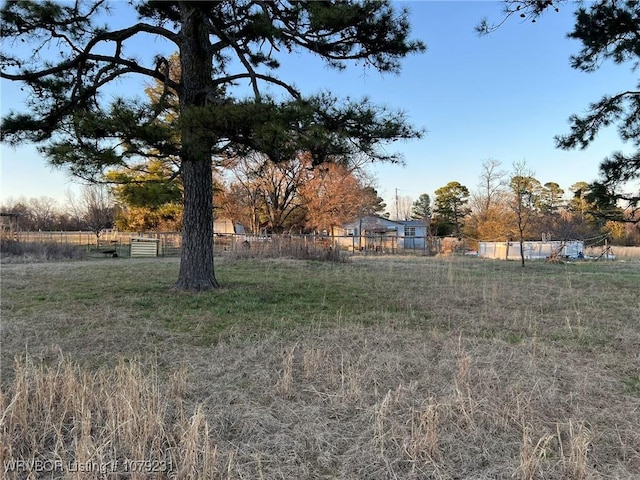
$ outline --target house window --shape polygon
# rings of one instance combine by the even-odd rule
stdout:
[[[358,234],[358,229],[356,228],[349,228],[345,230],[347,231],[346,232],[347,236],[357,236]]]
[[[404,236],[407,237],[415,237],[416,233],[416,228],[414,227],[409,227],[405,226],[404,229]]]

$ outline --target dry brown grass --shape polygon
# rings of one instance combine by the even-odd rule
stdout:
[[[0,463],[3,467],[3,478],[79,478],[129,478],[133,479],[166,478],[172,473],[179,478],[223,478],[227,462],[211,439],[208,423],[200,406],[190,413],[184,407],[184,395],[188,392],[182,380],[173,375],[167,383],[169,387],[162,386],[155,368],[146,373],[138,361],[120,361],[116,367],[91,372],[60,356],[58,364],[46,367],[32,362],[30,358],[16,360],[14,383],[0,394]]]
[[[340,247],[334,244],[329,238],[319,239],[312,237],[293,237],[284,235],[269,237],[246,237],[250,240],[241,241],[242,237],[234,238],[230,246],[230,256],[236,259],[290,259],[324,261],[343,263],[350,261],[350,256]]]
[[[3,466],[14,460],[94,461],[101,466],[115,460],[171,460],[171,470],[137,478],[175,478],[520,479],[640,479],[640,313],[638,264],[529,265],[525,270],[514,264],[457,259],[371,258],[338,265],[295,262],[224,263],[226,291],[197,296],[177,295],[167,289],[176,262],[117,263],[121,271],[100,270],[82,278],[82,266],[16,266],[3,271],[3,380],[0,398],[0,441]],[[89,289],[77,298],[67,295],[72,279],[99,277],[111,301]],[[96,472],[70,472],[66,478],[103,478]],[[202,333],[216,325],[216,339],[203,343]],[[295,290],[291,298],[272,286],[279,282]],[[13,469],[7,478],[26,478],[25,471]],[[219,329],[227,314],[238,322]],[[48,280],[68,278],[67,285]]]
[[[79,260],[86,259],[88,255],[87,247],[73,244],[50,242],[20,242],[10,239],[4,238],[0,238],[0,263],[22,263],[41,262],[60,261]]]

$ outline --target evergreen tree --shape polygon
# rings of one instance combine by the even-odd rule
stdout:
[[[570,133],[556,137],[556,145],[561,149],[586,148],[591,144],[601,128],[616,124],[621,140],[631,143],[636,150],[632,153],[614,152],[602,161],[600,168],[601,178],[590,186],[590,201],[600,205],[599,214],[605,218],[638,222],[640,217],[634,214],[640,209],[640,192],[635,181],[640,178],[640,84],[634,87],[609,95],[604,95],[598,100],[590,104],[586,114],[570,116]],[[582,42],[582,49],[570,59],[572,68],[586,72],[597,71],[606,60],[620,65],[629,63],[632,69],[636,69],[640,58],[640,3],[636,0],[598,0],[587,3],[576,2],[575,24],[568,37]],[[564,0],[504,0],[506,17],[516,16],[534,22],[547,10],[571,7],[575,4]],[[505,20],[492,25],[484,19],[476,29],[481,33],[488,33],[498,28]],[[627,214],[615,205],[626,204]]]
[[[14,144],[35,141],[52,164],[69,167],[72,174],[93,179],[109,167],[120,167],[150,151],[178,158],[184,192],[183,249],[176,288],[197,291],[218,287],[213,266],[213,197],[212,166],[214,157],[238,155],[249,150],[262,152],[275,162],[294,158],[299,151],[311,151],[314,165],[360,152],[375,160],[399,160],[379,147],[387,141],[419,137],[421,133],[408,125],[403,113],[384,110],[366,100],[342,102],[329,93],[306,98],[288,81],[278,78],[279,52],[304,51],[318,56],[337,69],[356,62],[383,72],[398,73],[402,57],[425,50],[421,42],[409,40],[408,11],[395,9],[389,1],[308,1],[256,2],[245,0],[206,2],[134,1],[111,5],[105,0],[83,2],[25,1],[4,3],[0,13],[3,42],[0,58],[1,78],[21,82],[31,93],[27,112],[12,112],[2,119],[2,140]],[[119,98],[108,104],[100,97],[107,87],[132,74],[162,83],[163,92],[155,103]],[[130,56],[128,46],[145,38],[161,42],[179,52],[181,78],[172,78],[168,59],[159,55],[137,58]],[[103,23],[110,8],[117,8],[119,19],[131,17],[131,25],[113,29]],[[248,81],[253,95],[236,99],[228,90],[241,80]],[[180,115],[169,129],[162,120],[176,103]],[[266,87],[280,89],[284,96],[272,98],[264,94]],[[31,48],[10,48],[15,42]],[[137,12],[125,12],[132,4]]]
[[[470,194],[468,188],[455,181],[453,181],[435,191],[434,222],[438,231],[437,235],[446,235],[452,233],[460,236],[463,220],[470,212],[468,205]]]
[[[563,200],[564,190],[555,182],[547,182],[542,187],[540,194],[540,208],[543,214],[548,215],[557,215],[564,203]]]
[[[412,207],[411,218],[417,220],[422,220],[429,221],[432,215],[431,202],[430,196],[426,193],[422,193],[419,197],[413,204]]]
[[[373,215],[379,215],[383,213],[387,207],[387,206],[383,198],[379,196],[377,190],[371,186],[365,186],[361,192],[362,196],[360,206],[360,216]]]

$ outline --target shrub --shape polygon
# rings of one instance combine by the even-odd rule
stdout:
[[[285,237],[261,237],[254,241],[247,240],[235,243],[232,254],[236,258],[287,258],[305,260],[325,261],[341,263],[347,263],[350,259],[349,255],[337,246],[322,242],[307,241],[303,238]]]
[[[4,238],[0,240],[0,259],[5,263],[26,262],[24,263],[35,262],[65,260],[77,260],[86,258],[87,252],[85,248],[81,246],[64,243],[48,242],[21,242],[14,240]]]

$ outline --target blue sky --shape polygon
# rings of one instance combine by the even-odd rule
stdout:
[[[571,69],[568,58],[579,51],[580,43],[565,38],[574,23],[569,5],[558,13],[549,12],[534,24],[513,18],[490,36],[478,37],[473,28],[483,18],[501,20],[501,4],[497,2],[415,1],[400,4],[410,7],[413,36],[427,43],[427,53],[406,58],[400,75],[384,75],[354,65],[341,73],[330,69],[317,59],[296,53],[283,59],[279,77],[294,83],[306,94],[328,89],[340,97],[369,97],[376,103],[405,111],[412,124],[427,130],[423,139],[390,145],[389,150],[403,153],[405,165],[374,165],[370,168],[380,193],[391,206],[394,193],[416,199],[422,193],[430,194],[450,181],[458,181],[472,190],[476,188],[483,160],[493,158],[501,161],[505,170],[509,170],[514,162],[524,160],[542,183],[554,181],[566,190],[575,182],[596,180],[600,161],[615,150],[627,150],[613,129],[603,131],[592,145],[585,151],[563,151],[555,148],[552,136],[568,132],[568,115],[582,112],[602,95],[615,93],[637,83],[631,67],[606,64],[597,72],[588,74]],[[31,145],[15,149],[1,145],[0,202],[8,198],[49,196],[64,202],[66,190],[78,188],[64,171],[53,170]],[[3,114],[12,109],[20,110],[23,97],[16,85],[1,81],[1,108]],[[152,41],[140,47],[150,55],[161,51],[161,43]]]

